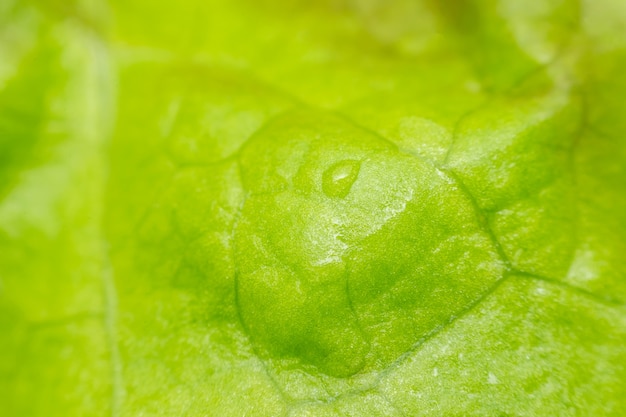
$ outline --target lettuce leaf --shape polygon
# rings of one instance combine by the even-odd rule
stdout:
[[[316,0],[184,0],[176,3],[144,0],[8,0],[0,5],[0,406],[5,416],[530,416],[626,416],[626,110],[626,8],[620,0],[519,2],[511,0]]]

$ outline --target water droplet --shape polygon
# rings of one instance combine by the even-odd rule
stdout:
[[[322,184],[323,191],[327,196],[332,197],[343,198],[348,195],[353,184],[357,179],[360,167],[360,161],[352,160],[345,160],[334,164],[323,173]]]

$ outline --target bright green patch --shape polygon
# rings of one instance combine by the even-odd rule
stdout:
[[[146,0],[9,1],[0,4],[0,415],[6,416],[429,416],[626,415],[626,117],[623,104],[626,93],[626,9],[619,0],[518,2],[514,0],[464,0],[445,4],[427,0],[254,1],[186,0],[177,3]]]

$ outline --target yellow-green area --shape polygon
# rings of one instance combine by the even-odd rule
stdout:
[[[269,417],[470,416],[626,416],[626,46],[626,3],[620,0],[453,0],[179,0],[5,0],[0,3],[0,416],[5,417],[265,416]]]

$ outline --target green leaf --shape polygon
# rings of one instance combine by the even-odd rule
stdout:
[[[434,416],[625,415],[626,411],[626,119],[622,98],[626,95],[626,9],[619,0],[520,2],[508,0],[460,0],[444,3],[427,0],[212,1],[78,0],[68,2],[11,0],[0,5],[0,411],[6,416]]]

